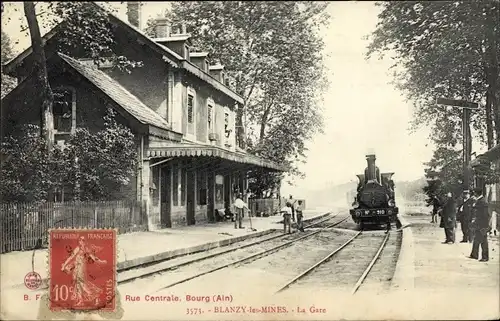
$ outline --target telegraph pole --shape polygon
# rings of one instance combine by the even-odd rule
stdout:
[[[441,105],[453,107],[462,109],[462,123],[463,145],[463,173],[464,177],[463,184],[463,191],[468,193],[470,185],[470,167],[472,143],[470,137],[470,120],[471,110],[475,110],[479,107],[478,103],[471,102],[463,100],[455,100],[443,98],[439,98],[435,101],[437,105]]]

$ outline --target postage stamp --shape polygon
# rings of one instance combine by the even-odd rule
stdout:
[[[114,311],[116,307],[116,276],[117,232],[113,229],[51,229],[49,233],[49,271],[50,277],[49,286],[49,307],[51,311],[70,310],[90,311],[91,310]]]

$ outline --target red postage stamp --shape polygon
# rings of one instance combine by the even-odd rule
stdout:
[[[51,311],[64,310],[95,310],[114,311],[116,305],[115,301],[116,287],[116,251],[117,234],[115,229],[54,229],[49,231],[49,258],[50,288],[49,303]]]

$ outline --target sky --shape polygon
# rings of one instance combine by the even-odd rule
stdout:
[[[304,189],[315,189],[330,185],[335,185],[357,180],[355,175],[362,172],[366,165],[365,154],[373,150],[377,156],[377,164],[382,172],[395,172],[395,181],[418,179],[423,176],[424,163],[432,157],[432,145],[428,139],[429,130],[425,128],[411,134],[408,129],[412,116],[412,106],[390,83],[392,79],[389,69],[392,61],[373,59],[368,61],[364,58],[369,41],[364,38],[375,29],[379,10],[372,2],[330,2],[328,9],[331,16],[330,25],[322,32],[325,43],[325,61],[328,72],[329,88],[324,95],[324,135],[317,134],[312,141],[308,142],[307,162],[299,167],[306,175],[305,180],[295,180],[296,187],[283,184],[282,193],[299,193]],[[20,33],[20,20],[23,16],[22,3],[12,3],[6,7],[5,15],[11,17],[10,21],[3,19],[2,28],[9,36],[14,44],[14,50],[17,54],[30,45],[29,35]],[[142,8],[142,26],[150,18],[162,12],[169,5],[165,3],[145,2]],[[119,16],[126,20],[126,5],[118,2],[113,5],[118,9]],[[42,33],[47,31],[42,28]]]

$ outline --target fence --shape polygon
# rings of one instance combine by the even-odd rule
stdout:
[[[281,207],[285,206],[287,199],[284,198],[280,199],[248,199],[249,204],[249,208],[252,213],[257,216],[266,215],[274,215],[278,213]],[[302,200],[302,208],[305,209],[305,200]],[[298,205],[297,203],[294,205]]]
[[[120,234],[131,232],[147,230],[147,218],[139,203],[135,201],[109,201],[105,202],[73,202],[37,204],[29,203],[6,203],[0,204],[0,225],[2,233],[0,237],[0,253],[38,248],[47,246],[48,234],[48,229],[53,228],[116,228]]]

